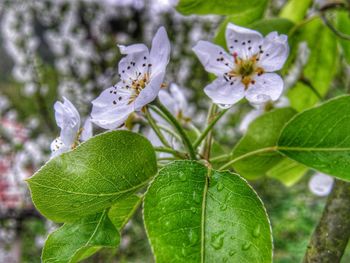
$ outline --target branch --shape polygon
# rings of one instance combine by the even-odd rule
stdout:
[[[345,181],[335,180],[334,186],[332,191],[328,198],[323,214],[312,236],[304,258],[304,263],[316,263],[320,262],[325,263],[339,263],[347,245],[350,235],[350,225],[349,221],[350,213],[350,183]]]

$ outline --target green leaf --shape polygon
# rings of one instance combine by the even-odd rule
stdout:
[[[249,28],[256,30],[260,32],[264,35],[266,35],[271,32],[276,31],[280,34],[288,34],[291,29],[294,25],[294,23],[287,19],[281,18],[272,18],[268,19],[263,19],[255,22],[248,25]]]
[[[271,230],[264,206],[257,195],[244,179],[234,173],[210,170],[196,161],[176,161],[163,168],[150,186],[145,196],[144,205],[144,221],[154,254],[157,262],[238,262],[263,263],[272,262],[272,245]]]
[[[71,222],[88,215],[97,213],[111,206],[116,202],[133,195],[136,191],[147,184],[150,179],[157,171],[155,152],[149,141],[140,135],[126,131],[113,131],[95,137],[82,144],[74,150],[63,154],[51,160],[38,171],[33,177],[28,180],[32,195],[33,202],[38,210],[45,216],[53,221],[62,222]]]
[[[308,9],[311,5],[312,4],[312,0],[301,0],[303,1],[297,0],[289,0],[287,4],[285,5],[284,6],[280,13],[280,17],[288,19],[296,23],[302,21],[304,18],[306,14]]]
[[[300,180],[305,174],[308,170],[309,169],[305,166],[288,158],[283,158],[279,163],[266,172],[267,176],[278,180],[286,186],[288,187],[292,186]]]
[[[261,116],[254,120],[250,125],[247,132],[237,144],[233,151],[232,158],[233,159],[239,158],[253,152],[276,146],[281,131],[285,124],[293,117],[296,112],[290,108],[283,108],[279,109],[276,109]],[[265,175],[267,171],[280,162],[283,157],[277,151],[272,151],[268,152],[264,152],[247,157],[237,161],[233,165],[234,169],[242,176],[249,179],[255,179]]]
[[[345,10],[338,10],[336,14],[336,29],[343,33],[344,34],[350,35],[350,21],[349,12]],[[350,41],[336,37],[338,41],[339,42],[343,52],[343,54],[348,64],[350,64]]]
[[[307,166],[328,174],[347,180],[350,180],[350,122],[350,96],[341,96],[325,103],[319,106],[305,111],[295,116],[285,127],[282,132],[278,142],[278,150],[290,158]]]
[[[306,41],[310,50],[310,54],[309,59],[303,71],[304,77],[310,81],[313,86],[322,97],[326,95],[330,87],[331,82],[336,72],[337,66],[337,43],[333,33],[326,27],[325,27],[320,19],[315,19],[304,26],[303,26],[296,40],[297,42]],[[299,111],[312,107],[320,100],[313,90],[306,85],[300,82],[298,82],[288,93],[288,94],[292,107]]]
[[[67,223],[55,231],[50,234],[43,249],[42,260],[43,263],[72,263],[77,262],[93,254],[101,248],[104,247],[110,247],[112,248],[118,246],[120,239],[119,233],[107,216],[106,211],[95,215],[91,215],[77,222]]]
[[[117,229],[120,230],[122,229],[132,216],[141,203],[142,198],[136,195],[131,195],[125,199],[118,202],[111,207],[108,213],[109,218]]]
[[[252,15],[256,13],[263,13],[265,9],[267,4],[267,0],[252,0],[248,1],[230,0],[231,1],[223,0],[218,0],[214,1],[210,0],[180,0],[176,7],[177,11],[185,15],[197,14],[198,15],[214,14],[223,15],[229,15],[245,13]]]

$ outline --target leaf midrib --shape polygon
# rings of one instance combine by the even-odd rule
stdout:
[[[100,197],[107,196],[111,196],[118,195],[130,192],[131,191],[136,190],[145,185],[148,184],[149,180],[146,181],[131,188],[129,188],[125,190],[120,191],[111,193],[101,193],[97,194],[93,193],[87,193],[71,191],[65,190],[60,188],[52,187],[33,181],[29,181],[30,184],[32,184],[45,188],[57,191],[63,192],[69,194],[77,195],[90,196]],[[149,178],[152,179],[153,177]]]
[[[202,205],[201,224],[201,263],[204,263],[205,261],[205,223],[206,205],[207,199],[208,187],[210,175],[212,170],[209,168],[208,167],[208,172],[206,175],[203,193]]]

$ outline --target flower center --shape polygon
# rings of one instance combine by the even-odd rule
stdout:
[[[255,63],[251,60],[245,60],[239,65],[238,72],[242,77],[247,77],[254,73],[255,69]]]
[[[139,79],[133,80],[132,79],[131,88],[132,88],[134,92],[133,93],[130,97],[129,100],[129,104],[136,100],[136,99],[141,92],[146,86],[149,82],[150,79],[149,74],[150,73],[145,73],[143,76],[138,78]]]
[[[235,77],[239,76],[241,77],[241,81],[244,85],[246,90],[247,88],[248,90],[249,84],[255,84],[255,83],[254,77],[256,73],[259,76],[264,73],[264,71],[261,67],[257,67],[255,63],[259,60],[259,56],[255,55],[250,58],[244,60],[238,57],[236,53],[233,54],[235,65],[236,65],[227,75],[230,77]]]

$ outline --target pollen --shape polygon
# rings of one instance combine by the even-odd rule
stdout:
[[[129,104],[136,100],[136,99],[141,92],[147,85],[149,82],[150,78],[149,73],[145,73],[143,76],[131,81],[131,87],[134,91],[132,95],[130,96],[129,100]]]

